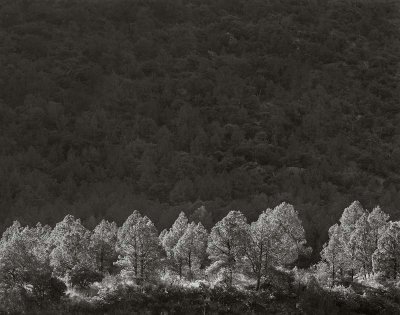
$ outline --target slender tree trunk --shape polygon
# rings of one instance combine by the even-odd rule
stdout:
[[[261,243],[260,254],[259,252],[259,257],[256,267],[257,265],[257,281],[256,290],[259,291],[260,287],[261,279],[262,271],[261,273],[262,268],[262,264],[263,248],[262,244]]]
[[[137,253],[135,253],[134,258],[134,268],[135,276],[136,280],[135,280],[137,284],[138,278],[138,257]]]
[[[140,271],[141,271],[140,273],[140,277],[141,283],[144,279],[144,274],[145,270],[144,265],[144,260],[145,259],[141,258]]]
[[[260,269],[259,269],[257,277],[256,291],[259,291],[260,287],[261,274]]]
[[[189,276],[189,280],[192,280],[192,263],[191,258],[191,254],[190,252],[188,256],[188,260]]]
[[[264,270],[265,275],[267,275],[268,271],[268,251],[266,251],[265,255]]]
[[[100,256],[100,272],[103,273],[103,268],[104,270],[103,266],[103,264],[104,256],[103,247],[101,247]]]

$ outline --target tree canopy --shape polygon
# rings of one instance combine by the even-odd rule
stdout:
[[[361,1],[309,0],[229,1],[118,0],[46,1],[3,0],[0,7],[0,174],[0,219],[2,232],[17,218],[22,224],[54,224],[68,213],[80,217],[84,224],[93,229],[103,218],[121,224],[134,208],[142,209],[160,230],[169,227],[181,209],[188,209],[188,216],[204,203],[211,215],[202,219],[209,221],[207,228],[219,221],[232,209],[239,209],[254,221],[265,204],[291,203],[299,210],[310,245],[320,249],[327,238],[327,230],[337,219],[345,205],[358,198],[368,209],[378,203],[392,216],[400,206],[398,161],[400,157],[399,125],[399,17],[396,1],[366,0]]]

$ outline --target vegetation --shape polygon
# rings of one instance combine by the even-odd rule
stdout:
[[[207,224],[202,224],[208,229],[233,209],[240,210],[253,222],[266,204],[292,203],[299,210],[309,244],[316,249],[311,259],[316,262],[330,226],[336,221],[345,206],[356,198],[368,207],[379,204],[393,216],[400,207],[398,162],[400,158],[399,125],[399,14],[396,1],[374,0],[295,0],[204,0],[159,0],[149,1],[127,0],[60,0],[2,0],[0,6],[0,175],[0,222],[2,231],[17,218],[23,225],[38,222],[53,225],[69,213],[81,218],[84,225],[93,229],[103,218],[121,224],[134,208],[142,209],[159,230],[169,227],[183,208],[189,215],[202,204],[209,211]]]
[[[397,1],[388,0],[69,0],[1,0],[0,9],[0,231],[4,233],[0,243],[0,312],[65,313],[154,311],[193,312],[323,314],[340,313],[399,314],[400,234],[398,211],[400,207],[400,129],[400,16]]]
[[[322,252],[320,262],[308,269],[297,269],[299,257],[311,254],[311,249],[306,246],[305,233],[297,212],[292,205],[285,203],[261,213],[257,221],[250,224],[240,211],[231,211],[208,232],[201,223],[190,222],[182,211],[171,228],[158,234],[152,221],[135,210],[119,228],[114,222],[101,221],[92,231],[85,228],[78,219],[69,214],[53,228],[39,224],[34,227],[22,227],[17,220],[4,233],[0,241],[0,312],[59,312],[124,312],[136,310],[143,312],[181,312],[186,309],[192,313],[259,313],[274,312],[280,314],[333,314],[340,311],[348,313],[365,312],[371,314],[399,312],[400,276],[399,260],[400,236],[399,222],[388,221],[388,215],[377,207],[368,213],[357,200],[344,210],[340,222],[330,229],[330,237]]]

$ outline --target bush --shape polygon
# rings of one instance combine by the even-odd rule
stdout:
[[[67,288],[64,282],[48,274],[42,274],[37,276],[33,279],[32,294],[33,299],[38,302],[41,306],[44,303],[54,302],[55,303],[59,302],[66,292]]]
[[[92,283],[101,281],[103,279],[103,275],[99,272],[87,269],[77,269],[79,270],[74,270],[70,275],[70,281],[71,285],[80,288],[85,289],[83,288],[88,288]]]
[[[8,286],[0,285],[0,313],[12,314],[14,313],[18,314],[24,312],[27,308],[27,300],[26,291],[22,288],[18,286],[11,286],[13,287]]]

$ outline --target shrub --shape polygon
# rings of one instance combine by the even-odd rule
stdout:
[[[79,269],[77,270],[73,270],[73,271],[70,275],[70,282],[72,286],[75,286],[79,288],[88,288],[92,283],[101,281],[103,279],[103,275],[99,272],[88,269]]]

